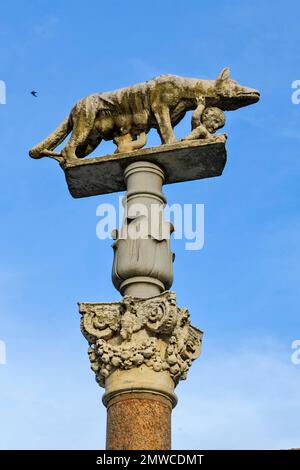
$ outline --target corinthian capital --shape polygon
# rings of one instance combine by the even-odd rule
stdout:
[[[145,299],[136,298],[126,295],[122,301],[109,303],[79,303],[79,309],[82,316],[81,327],[83,333],[89,343],[89,355],[92,368],[96,375],[96,379],[100,386],[105,386],[105,381],[115,370],[127,370],[139,367],[143,365],[157,372],[168,372],[176,385],[179,380],[185,379],[192,361],[200,355],[202,338],[203,333],[191,325],[188,309],[177,307],[175,292],[165,291],[160,295]]]

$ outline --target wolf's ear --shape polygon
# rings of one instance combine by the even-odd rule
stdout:
[[[229,80],[230,74],[230,70],[228,66],[221,71],[216,80],[216,85],[219,86],[223,84],[225,82]]]

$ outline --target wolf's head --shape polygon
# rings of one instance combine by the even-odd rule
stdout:
[[[253,104],[259,101],[260,94],[257,90],[250,88],[242,86],[235,81],[230,79],[230,72],[229,68],[224,68],[219,75],[215,81],[215,85],[214,90],[217,102],[218,107],[223,110],[234,110],[246,106]]]

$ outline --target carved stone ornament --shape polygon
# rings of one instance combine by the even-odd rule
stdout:
[[[170,249],[170,236],[160,237],[156,234],[148,233],[143,237],[130,232],[127,237],[122,238],[115,236],[116,240],[113,245],[114,255],[114,259],[112,271],[112,280],[115,287],[123,294],[123,284],[128,283],[133,276],[153,279],[162,286],[161,291],[171,288],[173,280],[173,261],[175,256]],[[127,225],[132,232],[136,231],[134,230],[136,225],[139,231],[143,222],[140,221],[141,217],[138,217],[131,220]],[[170,223],[163,222],[167,232],[171,233]],[[145,217],[146,221],[145,226],[148,221]],[[122,228],[124,229],[124,223]]]
[[[174,292],[166,291],[160,295],[146,299],[142,299],[126,296],[120,302],[104,303],[79,303],[79,309],[82,316],[81,323],[81,329],[90,346],[88,352],[92,369],[96,375],[96,379],[100,386],[104,387],[106,378],[117,369],[126,370],[144,365],[152,369],[156,372],[168,371],[173,380],[175,385],[186,378],[189,367],[200,354],[203,333],[191,325],[188,309],[176,307],[176,296]]]

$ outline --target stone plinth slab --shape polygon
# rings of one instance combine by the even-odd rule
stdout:
[[[127,153],[109,155],[81,160],[76,160],[62,164],[69,190],[74,199],[122,191],[126,190],[124,178],[124,170],[129,164],[140,161],[149,161],[155,163],[161,167],[165,174],[165,184],[175,183],[219,176],[222,174],[226,161],[226,134],[222,134],[208,139],[178,142],[174,144],[142,149]]]

